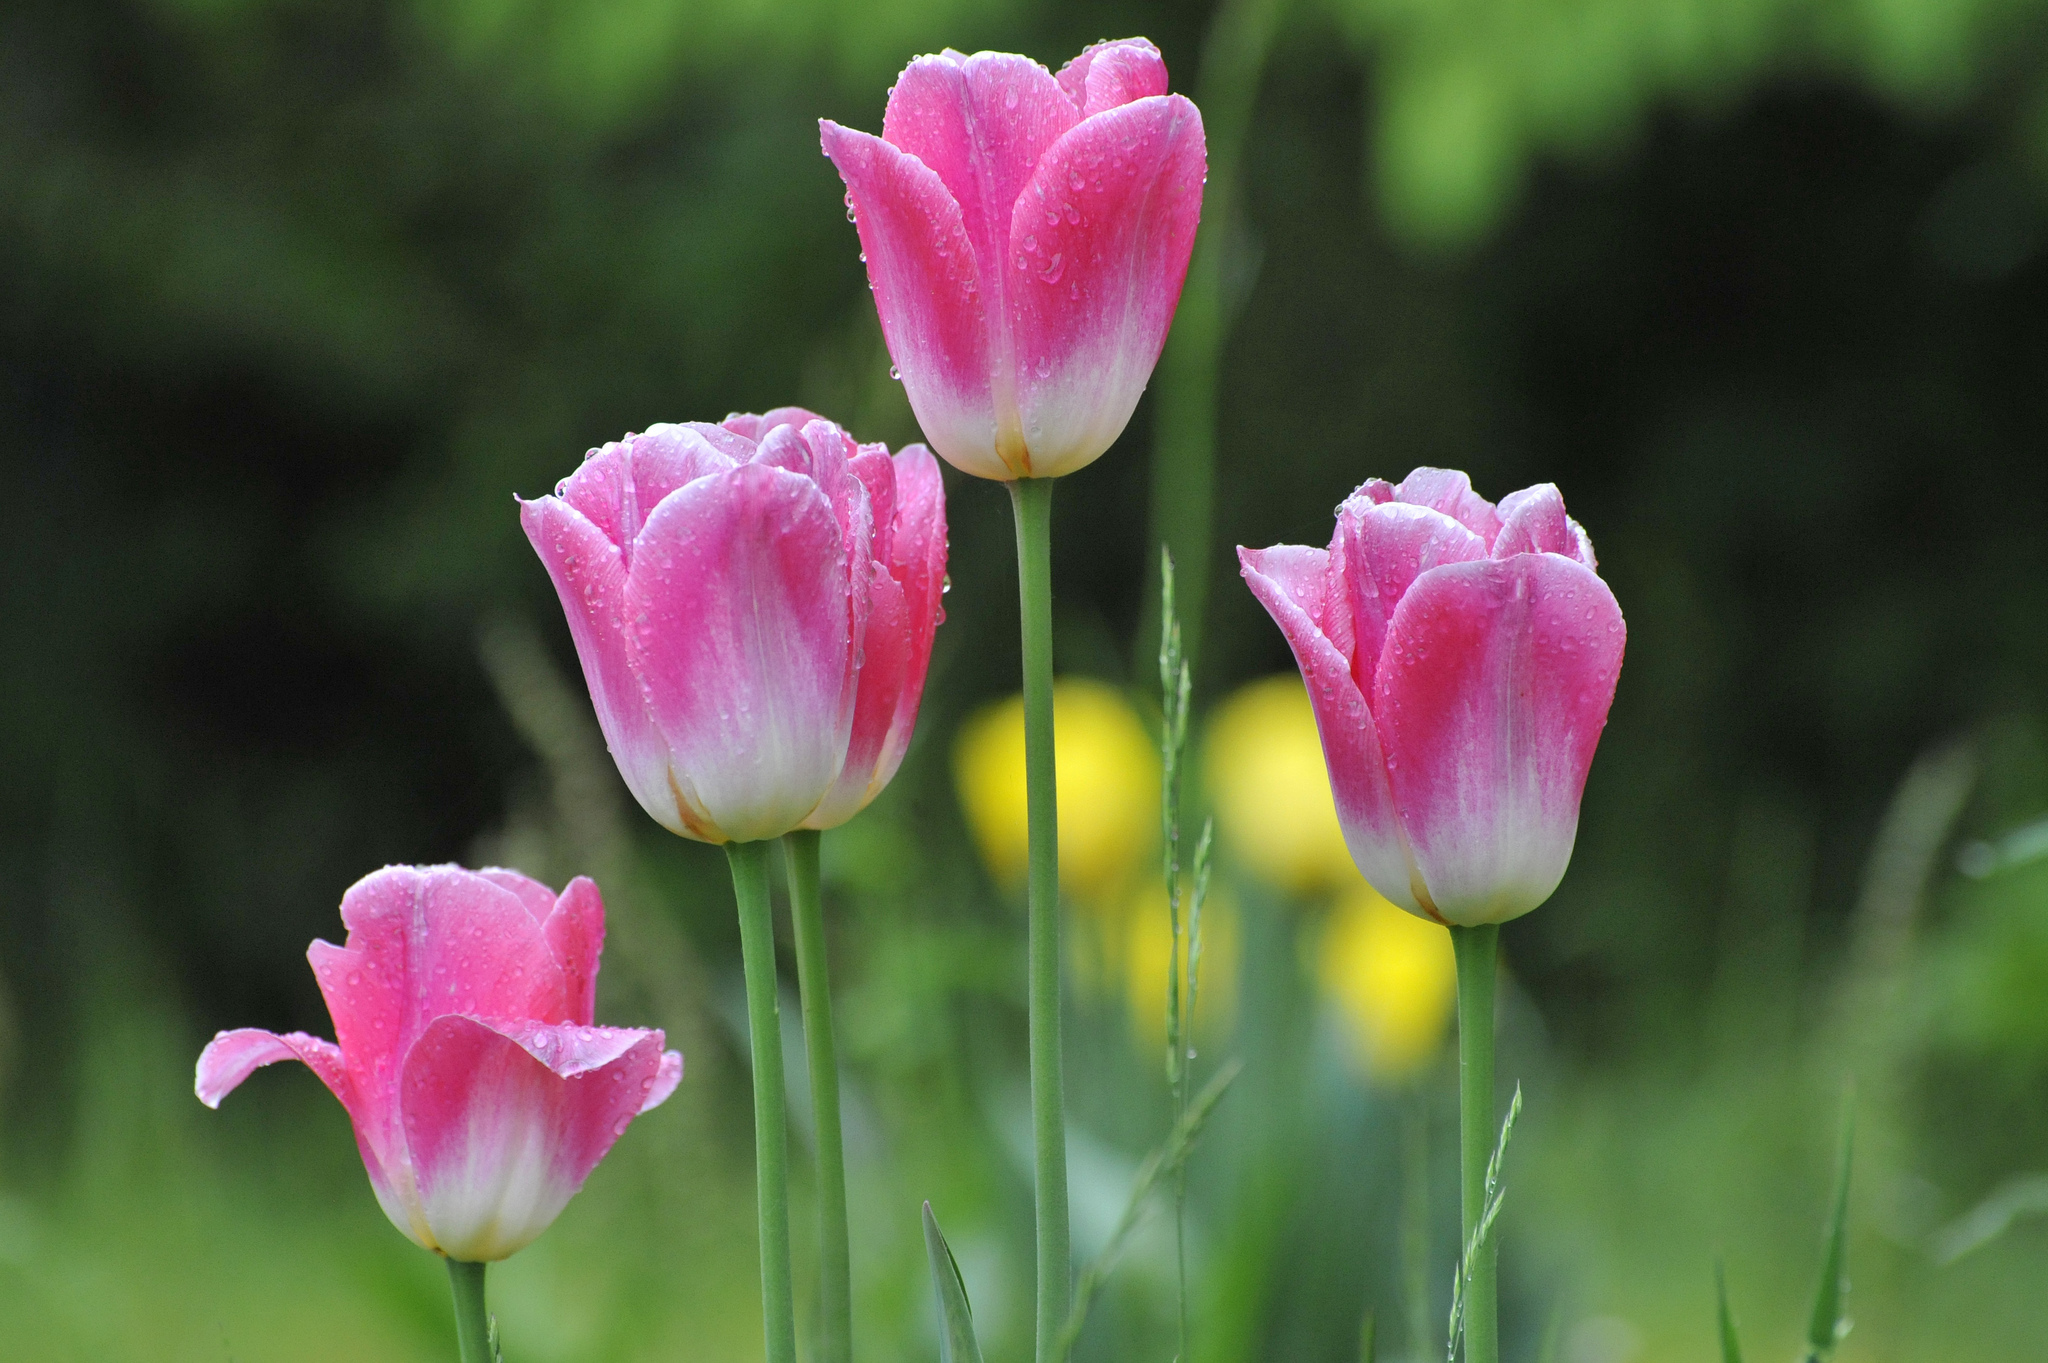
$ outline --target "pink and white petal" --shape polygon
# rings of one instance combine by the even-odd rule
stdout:
[[[556,908],[557,894],[546,885],[518,871],[500,867],[477,868],[473,873],[480,876],[519,899],[535,922],[544,925]]]
[[[664,496],[691,480],[732,466],[733,458],[718,449],[693,425],[658,424],[641,433],[590,451],[581,467],[561,483],[556,494],[602,531],[630,560],[631,544],[647,516]]]
[[[1131,38],[1094,43],[1073,59],[1056,75],[1060,85],[1084,118],[1144,97],[1167,95],[1169,87],[1166,67],[1158,48],[1145,38]]]
[[[245,1028],[218,1032],[203,1050],[195,1068],[195,1094],[208,1108],[217,1108],[224,1097],[242,1083],[256,1069],[279,1061],[298,1060],[314,1072],[344,1106],[353,1112],[354,1094],[338,1045],[302,1032],[279,1034],[260,1029]]]
[[[685,1064],[683,1055],[677,1051],[664,1051],[661,1056],[654,1082],[648,1089],[639,1109],[641,1113],[649,1111],[665,1102],[675,1091],[684,1075]]]
[[[1016,202],[1005,265],[1015,348],[1018,404],[1031,476],[1059,476],[1092,462],[1121,434],[1154,369],[1178,303],[1200,217],[1206,161],[1203,127],[1196,106],[1180,96],[1147,97],[1088,118],[1053,145]]]
[[[1013,477],[997,454],[987,296],[980,267],[959,206],[937,174],[917,158],[869,134],[846,129],[827,120],[821,123],[822,144],[847,186],[885,340],[922,430],[944,458],[971,475],[999,479]]]
[[[1614,692],[1625,644],[1625,625],[1612,593],[1596,575],[1568,557],[1541,553],[1439,567],[1420,576],[1398,606],[1388,634],[1373,705],[1399,815],[1426,893],[1443,920],[1466,925],[1509,920],[1545,901],[1561,879],[1573,849],[1583,786]]]
[[[1576,560],[1589,570],[1598,570],[1591,545],[1582,528],[1566,514],[1562,496],[1554,484],[1544,483],[1511,494],[1498,505],[1502,528],[1490,555],[1497,559],[1521,553],[1552,552]]]
[[[862,650],[853,718],[844,764],[831,790],[804,821],[806,828],[826,829],[838,826],[865,807],[894,773],[894,766],[881,770],[910,662],[910,627],[902,588],[881,564],[868,565],[871,608]]]
[[[886,565],[893,561],[894,528],[897,512],[895,466],[885,445],[862,446],[859,453],[848,463],[849,471],[861,481],[868,494],[873,530],[866,557]]]
[[[1015,54],[983,52],[967,57],[941,55],[916,58],[904,70],[889,93],[882,139],[916,158],[935,173],[959,208],[987,287],[1001,288],[1001,267],[1009,247],[1012,207],[1048,149],[1079,120],[1079,112],[1053,75],[1037,62]]]
[[[1265,550],[1238,549],[1243,576],[1289,642],[1306,685],[1317,721],[1335,804],[1350,854],[1361,873],[1383,896],[1411,912],[1424,912],[1413,890],[1413,872],[1388,787],[1386,767],[1373,719],[1348,663],[1317,626],[1312,610],[1322,605],[1327,552],[1296,546],[1278,546]]]
[[[544,933],[563,975],[567,1022],[588,1025],[594,1017],[596,983],[605,935],[604,905],[598,888],[590,878],[578,875],[564,888],[544,926]]]
[[[886,542],[891,552],[886,573],[878,572],[873,587],[875,606],[869,622],[866,658],[847,766],[832,793],[805,825],[821,829],[838,825],[876,796],[895,777],[913,736],[937,626],[943,621],[947,544],[943,481],[937,461],[924,446],[912,445],[895,455],[887,482],[895,505],[894,524]],[[899,670],[892,660],[886,684],[879,671],[882,654],[902,662]],[[883,484],[880,470],[867,468],[872,488]],[[877,546],[886,543],[878,526]],[[863,468],[869,455],[854,461]]]
[[[788,425],[800,429],[810,421],[822,419],[815,413],[801,407],[785,406],[759,414],[745,413],[730,414],[720,425],[724,429],[757,443],[769,432],[780,426]]]
[[[422,1212],[434,1247],[455,1259],[484,1262],[503,1259],[529,1243],[550,1225],[657,1085],[663,1068],[662,1033],[574,1027],[547,1028],[509,1023],[507,1031],[467,1016],[443,1016],[431,1022],[406,1057],[401,1092],[405,1132]]]
[[[598,526],[560,497],[520,503],[521,525],[550,574],[564,610],[601,731],[624,781],[644,810],[670,831],[683,832],[683,821],[670,779],[671,754],[649,711],[630,661],[625,614],[626,556]]]
[[[850,594],[843,532],[825,495],[807,477],[755,463],[693,483],[665,500],[649,521],[627,587],[631,656],[652,713],[703,811],[704,823],[689,832],[710,842],[776,837],[800,825],[837,780],[852,723]]]
[[[1490,549],[1500,531],[1500,520],[1496,508],[1473,490],[1468,475],[1460,471],[1422,467],[1414,470],[1394,489],[1393,500],[1429,507],[1455,519],[1479,536]]]
[[[1363,692],[1370,694],[1390,621],[1403,596],[1421,573],[1445,563],[1473,561],[1487,557],[1487,544],[1465,526],[1441,512],[1413,504],[1393,502],[1381,505],[1348,506],[1337,518],[1337,537],[1343,542],[1345,583],[1355,640],[1353,673]]]

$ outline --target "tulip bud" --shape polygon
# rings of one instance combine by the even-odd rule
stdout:
[[[822,121],[822,144],[845,181],[888,348],[923,430],[941,457],[970,475],[1003,480],[1068,474],[1099,457],[1123,430],[1158,360],[1188,267],[1201,204],[1207,157],[1200,114],[1185,97],[1168,94],[1165,64],[1151,42],[1133,39],[1095,44],[1054,75],[1031,59],[1011,54],[946,52],[914,59],[891,89],[881,138]]]
[[[603,906],[594,883],[579,877],[560,896],[515,871],[389,867],[358,882],[343,898],[344,946],[314,941],[308,956],[333,1020],[337,1041],[246,1028],[219,1033],[198,1059],[195,1092],[211,1108],[261,1066],[297,1058],[314,1071],[348,1110],[377,1200],[395,1226],[418,1244],[453,1259],[481,1263],[511,1256],[548,1227],[635,1116],[666,1101],[682,1077],[682,1056],[664,1049],[662,1031],[593,1027],[596,978],[603,939]]]
[[[1335,804],[1353,860],[1375,889],[1400,907],[1443,923],[1468,926],[1510,920],[1548,899],[1569,864],[1586,776],[1612,700],[1625,645],[1625,625],[1614,596],[1598,575],[1590,541],[1548,483],[1513,494],[1496,507],[1474,493],[1464,473],[1424,468],[1397,486],[1372,479],[1339,508],[1335,533],[1327,550],[1288,545],[1238,552],[1247,583],[1288,637],[1314,706]]]

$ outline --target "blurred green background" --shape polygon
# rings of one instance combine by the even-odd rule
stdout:
[[[386,862],[503,861],[552,881],[595,872],[613,915],[600,1021],[666,1026],[690,1065],[679,1097],[635,1126],[550,1233],[492,1276],[512,1363],[759,1357],[738,936],[722,856],[664,835],[632,807],[596,740],[554,596],[513,515],[599,442],[646,425],[800,401],[892,445],[913,439],[815,119],[877,129],[890,79],[911,55],[943,47],[1020,49],[1055,67],[1094,38],[1147,33],[1208,115],[1215,175],[1177,355],[1114,452],[1061,486],[1056,523],[1058,665],[1149,723],[1154,534],[1208,549],[1182,571],[1207,597],[1197,707],[1290,665],[1280,636],[1238,584],[1229,545],[1325,541],[1332,508],[1357,481],[1427,463],[1465,468],[1488,497],[1550,479],[1592,534],[1633,636],[1570,873],[1552,903],[1508,929],[1502,1073],[1526,1088],[1504,1222],[1507,1357],[1600,1363],[1711,1358],[1713,1260],[1722,1254],[1752,1356],[1790,1356],[1817,1269],[1838,1124],[1852,1078],[1860,1120],[1846,1360],[2033,1357],[2048,1326],[2040,1171],[2048,1161],[2048,646],[2048,2],[2021,0],[1229,0],[1222,6],[1044,0],[12,0],[0,10],[0,454],[15,498],[0,544],[0,1347],[7,1360],[440,1360],[454,1350],[443,1275],[375,1210],[341,1112],[305,1073],[268,1072],[211,1115],[191,1097],[191,1061],[217,1027],[329,1028],[302,954],[355,878]],[[1031,1269],[1020,918],[1014,888],[980,856],[955,787],[955,739],[1017,685],[1012,537],[999,488],[951,478],[952,590],[912,757],[883,800],[824,845],[848,1088],[861,1356],[937,1357],[916,1209],[930,1197],[956,1246],[992,1360],[1024,1357]],[[1361,1318],[1376,1312],[1383,1358],[1437,1351],[1455,1241],[1448,1059],[1428,1046],[1398,1067],[1358,1041],[1429,974],[1344,967],[1345,884],[1275,872],[1226,825],[1218,876],[1236,944],[1215,954],[1204,1061],[1247,1060],[1190,1175],[1197,1362],[1356,1360]],[[1145,928],[1149,779],[1109,725],[1098,828],[1135,889],[1076,893],[1071,1072],[1077,1249],[1098,1248],[1167,1112],[1155,1009],[1112,969]],[[1155,1214],[1090,1319],[1082,1363],[1171,1356],[1170,1240]],[[1193,470],[1214,440],[1213,519]]]

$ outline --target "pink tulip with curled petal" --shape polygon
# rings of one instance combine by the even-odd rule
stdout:
[[[261,1066],[297,1058],[314,1071],[347,1109],[377,1199],[392,1222],[417,1244],[453,1259],[483,1263],[508,1257],[545,1231],[635,1116],[666,1101],[682,1077],[682,1055],[664,1049],[662,1031],[593,1026],[596,975],[604,936],[603,906],[595,884],[578,877],[559,895],[515,871],[389,867],[360,880],[343,898],[344,946],[316,940],[307,953],[335,1026],[336,1041],[250,1029],[220,1032],[197,1061],[196,1093],[211,1108]]]
[[[1016,54],[946,52],[913,60],[890,91],[881,138],[822,120],[822,145],[846,184],[886,341],[922,429],[941,456],[968,474],[1000,480],[1065,475],[1093,461],[1122,433],[1157,361],[1184,282],[1201,208],[1207,150],[1199,111],[1186,97],[1168,94],[1165,62],[1149,40],[1128,39],[1091,46],[1058,73]]]
[[[629,787],[648,814],[676,833],[714,843],[772,838],[794,829],[836,827],[864,807],[894,777],[910,742],[941,608],[946,558],[944,495],[937,462],[924,447],[859,446],[838,426],[801,409],[787,408],[710,424],[658,425],[593,451],[553,495],[520,504],[521,524],[556,584],[606,741]]]
[[[1599,575],[1590,541],[1551,484],[1532,486],[1493,505],[1475,493],[1463,472],[1422,468],[1396,486],[1372,479],[1342,504],[1328,549],[1287,545],[1238,551],[1244,577],[1291,645],[1313,701],[1336,804],[1353,859],[1370,883],[1393,903],[1439,922],[1464,926],[1507,921],[1543,903],[1561,880],[1573,849],[1584,785],[1618,680],[1627,632],[1617,601]]]

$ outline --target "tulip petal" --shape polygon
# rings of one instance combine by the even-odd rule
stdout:
[[[890,509],[889,524],[878,513],[871,609],[846,764],[831,793],[806,822],[806,827],[825,829],[840,825],[871,801],[898,771],[913,734],[937,623],[941,620],[946,551],[943,485],[936,460],[923,446],[910,446],[892,459],[880,451],[860,456],[852,463],[877,507]]]
[[[1167,70],[1158,48],[1145,38],[1134,38],[1093,43],[1058,72],[1058,82],[1084,118],[1144,97],[1165,95],[1169,88]]]
[[[1031,476],[1057,476],[1091,463],[1121,434],[1154,369],[1177,305],[1200,216],[1206,160],[1201,114],[1181,96],[1152,96],[1085,119],[1052,146],[1014,205],[1005,264],[1021,417]]]
[[[1421,573],[1441,564],[1485,559],[1488,548],[1480,537],[1449,516],[1422,506],[1392,501],[1381,505],[1348,503],[1339,513],[1336,535],[1343,544],[1343,578],[1354,635],[1353,676],[1364,693],[1371,690],[1390,621],[1405,593]]]
[[[1287,638],[1304,678],[1313,705],[1337,811],[1352,858],[1365,878],[1388,899],[1411,912],[1424,912],[1413,888],[1413,869],[1395,813],[1379,737],[1364,696],[1353,677],[1349,663],[1318,626],[1328,595],[1328,554],[1324,550],[1284,545],[1262,550],[1238,549],[1244,579]]]
[[[1490,556],[1502,559],[1518,553],[1550,552],[1572,558],[1590,570],[1598,570],[1590,540],[1581,526],[1567,515],[1561,494],[1554,484],[1544,483],[1511,494],[1498,504],[1502,527]]]
[[[245,1028],[219,1032],[202,1052],[195,1070],[195,1094],[207,1107],[215,1108],[256,1069],[280,1061],[299,1060],[312,1070],[347,1109],[353,1110],[353,1092],[338,1045],[300,1032],[277,1034],[261,1029]]]
[[[736,459],[713,443],[700,428],[691,425],[657,424],[646,431],[590,451],[581,467],[562,483],[556,494],[602,531],[625,555],[629,566],[633,541],[649,513],[673,490],[698,477],[732,467]]]
[[[1048,149],[1080,120],[1079,112],[1056,78],[1039,63],[1015,54],[984,52],[968,57],[946,54],[916,58],[905,68],[890,92],[881,137],[934,171],[959,208],[987,287],[999,288],[1010,242],[1012,207]]]
[[[1001,479],[1013,476],[996,454],[987,305],[980,266],[960,208],[937,173],[919,159],[870,134],[847,129],[827,120],[821,123],[822,145],[847,185],[885,339],[921,428],[942,456],[971,475]]]
[[[852,720],[850,587],[842,528],[820,488],[799,474],[754,463],[692,483],[668,497],[648,520],[626,588],[629,655],[656,723],[670,738],[679,808],[691,835],[714,842],[775,837],[801,824],[839,776]]]
[[[1468,475],[1461,471],[1422,467],[1414,470],[1393,490],[1393,500],[1429,507],[1455,519],[1479,536],[1489,548],[1498,536],[1501,522],[1495,507],[1474,491]]]
[[[638,1111],[643,1113],[658,1107],[668,1099],[679,1085],[684,1073],[684,1059],[680,1052],[671,1050],[662,1053],[654,1082],[647,1090]]]
[[[554,583],[566,617],[601,730],[618,769],[635,798],[651,817],[671,831],[684,832],[684,823],[670,780],[671,756],[665,739],[655,724],[629,659],[625,610],[626,555],[599,526],[560,497],[520,503],[521,524]]]
[[[1395,802],[1428,900],[1445,921],[1467,925],[1511,919],[1543,902],[1560,881],[1570,858],[1584,783],[1614,693],[1625,642],[1625,624],[1610,589],[1586,566],[1557,554],[1537,553],[1436,567],[1417,578],[1393,616],[1380,664],[1373,706]]]
[[[544,925],[545,935],[563,975],[566,1022],[587,1025],[594,1020],[596,982],[605,935],[603,902],[597,886],[589,877],[577,876],[563,889]]]
[[[722,429],[757,443],[765,437],[768,432],[785,425],[801,429],[811,421],[824,419],[805,408],[788,406],[772,409],[762,414],[740,413],[730,414],[720,425]]]
[[[405,1057],[400,1100],[419,1204],[433,1247],[452,1258],[473,1261],[500,1260],[528,1244],[552,1222],[659,1084],[664,1068],[661,1032],[517,1023],[490,1024],[465,1015],[434,1018]]]

